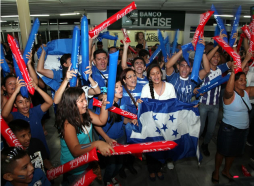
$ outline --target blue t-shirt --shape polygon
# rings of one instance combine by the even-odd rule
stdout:
[[[92,66],[92,78],[96,81],[97,81],[99,86],[102,87],[106,87],[107,82],[109,74],[109,70],[107,66],[106,70],[101,70],[99,71],[96,66]],[[103,76],[101,75],[102,73],[103,75]]]
[[[30,125],[31,132],[31,136],[32,138],[36,138],[40,139],[43,143],[47,151],[48,155],[50,155],[50,153],[45,137],[41,122],[42,116],[46,113],[41,110],[41,104],[29,109],[29,117],[27,117],[20,113],[19,111],[15,112],[11,112],[12,116],[13,114],[13,119],[21,119],[27,121]]]
[[[123,136],[124,134],[124,125],[123,120],[124,122],[124,118],[122,115],[122,121],[116,122],[115,122],[111,124],[111,122],[109,122],[110,118],[110,110],[108,113],[108,120],[106,124],[102,127],[103,131],[111,138],[116,140],[117,139]],[[100,114],[100,112],[101,108],[97,107],[95,112],[96,114]],[[99,135],[100,139],[104,139],[100,136]]]
[[[95,79],[93,80],[97,82],[99,87],[101,88],[102,87],[107,87],[108,73],[109,73],[108,66],[107,69],[104,71],[99,71],[96,66],[92,66],[92,78]],[[93,105],[93,99],[91,99],[90,101],[89,99],[88,108],[92,110],[93,108],[92,103]],[[98,99],[98,96],[94,96],[94,98]],[[103,76],[101,74],[102,72]]]
[[[32,181],[27,185],[30,186],[51,186],[51,184],[44,173],[41,169],[34,169],[34,171]],[[7,181],[5,185],[6,186],[14,186],[10,183],[12,182]]]
[[[119,107],[123,110],[130,112],[134,114],[137,114],[137,109],[124,87],[123,88],[123,96],[121,102],[121,106]],[[135,100],[136,101],[140,98],[143,86],[137,83],[137,84],[134,90],[130,91],[129,91]]]
[[[64,139],[62,138],[60,138],[61,150],[61,156],[60,158],[61,164],[64,164],[70,161],[75,159],[76,157],[73,156],[68,147]],[[92,125],[91,123],[89,127],[86,126],[86,131],[84,128],[83,131],[79,134],[77,134],[77,139],[78,137],[79,144],[86,144],[91,143],[90,140],[91,139],[92,141]],[[79,175],[83,173],[88,166],[88,164],[84,165],[71,171],[69,171],[69,173],[75,175]],[[87,132],[89,133],[89,136],[88,136]],[[76,166],[75,164],[72,166]],[[89,137],[90,135],[90,139],[89,139]]]
[[[143,86],[145,85],[149,82],[146,76],[145,76],[142,78],[137,77],[137,83]]]
[[[190,77],[184,78],[181,77],[179,73],[177,73],[174,71],[169,77],[167,74],[166,78],[167,82],[171,83],[174,86],[177,98],[181,101],[183,102],[190,103],[193,95],[193,91],[194,89],[198,84],[190,79]]]
[[[220,94],[221,86],[218,86],[214,88],[205,93],[200,99],[200,102],[207,105],[215,105],[219,104],[219,100]],[[215,71],[211,70],[207,77],[204,78],[204,81],[201,87],[207,85],[210,81],[219,76],[226,71],[229,70],[229,66],[228,68],[227,63],[225,63],[218,66],[217,67]]]
[[[53,68],[52,72],[53,70],[53,80],[54,80],[61,84],[61,83],[63,80],[62,81],[63,75],[62,69],[58,70],[54,70]]]

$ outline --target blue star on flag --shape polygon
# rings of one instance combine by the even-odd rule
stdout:
[[[177,132],[177,128],[176,130],[172,130],[173,132],[172,137],[174,135],[176,137],[178,136],[176,135],[180,133]]]
[[[153,115],[153,119],[155,120],[159,120],[155,117],[158,115]]]
[[[164,130],[165,133],[166,129],[168,129],[166,125],[167,124],[162,124],[163,126],[164,127],[160,128]]]
[[[173,121],[172,122],[173,124],[174,119],[177,119],[173,117],[175,116],[171,115],[173,116],[170,116],[169,120]]]
[[[154,132],[159,132],[157,133],[161,134],[161,132],[159,128],[157,127],[156,126],[156,131]]]

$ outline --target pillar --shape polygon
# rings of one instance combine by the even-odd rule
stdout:
[[[28,0],[16,0],[17,7],[19,18],[19,23],[21,34],[23,50],[25,47],[31,30],[31,26],[30,13],[29,4]]]

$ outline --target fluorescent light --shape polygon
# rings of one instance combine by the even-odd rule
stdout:
[[[29,16],[33,17],[42,17],[51,16],[48,14],[34,14]],[[0,16],[3,17],[9,17],[7,18],[12,17],[20,17],[17,15],[10,15],[6,16]]]
[[[245,18],[251,18],[251,16],[242,16]]]
[[[217,26],[216,22],[215,24],[214,22],[213,26]]]
[[[57,25],[57,23],[50,23],[50,25]]]
[[[232,15],[216,15],[214,16],[225,17],[235,17]]]
[[[80,24],[80,22],[74,22],[74,24]]]
[[[226,24],[226,26],[231,26],[231,24]]]
[[[18,15],[9,15],[7,16],[0,16],[3,17],[18,17]]]
[[[43,25],[47,25],[49,23],[40,23]]]
[[[51,16],[48,14],[34,14],[29,16],[36,17],[42,17]]]
[[[0,22],[6,22],[8,21],[4,21],[0,20]]]
[[[62,23],[58,23],[61,24],[69,24],[66,22],[60,22]]]
[[[65,14],[60,14],[60,16],[64,16],[75,15],[79,15],[81,13],[63,13]]]

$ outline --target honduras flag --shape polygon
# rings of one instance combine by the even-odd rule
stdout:
[[[168,158],[172,158],[174,162],[175,161],[187,157],[197,157],[198,161],[201,161],[201,157],[198,145],[198,141],[200,128],[200,117],[198,108],[193,108],[194,104],[190,104],[179,101],[178,99],[160,100],[146,98],[142,99],[144,103],[139,104],[138,119],[138,127],[128,123],[126,126],[127,143],[137,143],[159,141],[165,140],[170,141],[175,141],[178,145],[177,147],[165,153],[157,152],[152,155],[156,155],[159,160],[163,161]]]
[[[62,72],[62,68],[60,62],[60,60],[63,54],[67,54],[72,52],[72,39],[59,39],[55,40],[48,42],[46,47],[43,47],[46,52],[44,67],[46,69],[55,70],[53,71],[58,71],[60,72],[56,74],[61,74]],[[45,76],[37,72],[37,74],[41,77],[44,82],[54,90],[57,91],[61,84],[62,80],[61,77],[63,76],[56,78],[58,79],[52,79]],[[38,57],[39,59],[42,52],[42,50],[40,47],[37,52]],[[80,65],[81,61],[81,56],[79,56],[78,64],[79,63]]]

